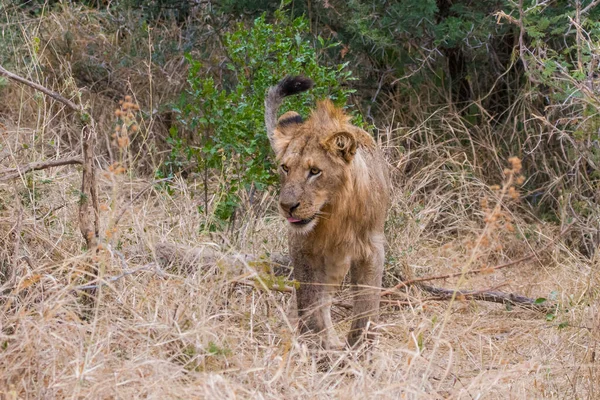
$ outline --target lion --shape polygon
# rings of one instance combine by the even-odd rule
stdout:
[[[279,165],[280,183],[279,212],[287,221],[289,250],[294,270],[294,279],[300,283],[296,292],[300,333],[316,333],[320,344],[325,349],[340,348],[344,346],[335,333],[331,317],[332,296],[350,270],[353,301],[353,318],[346,344],[352,348],[365,340],[372,341],[373,335],[369,325],[378,318],[384,259],[384,225],[390,201],[390,182],[386,163],[371,135],[349,122],[350,118],[328,99],[319,102],[306,121],[296,112],[290,111],[277,118],[278,110],[284,98],[310,89],[314,83],[308,78],[299,76],[285,78],[269,89],[265,101],[265,121],[269,140]]]

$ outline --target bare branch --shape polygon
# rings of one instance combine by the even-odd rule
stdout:
[[[254,255],[240,254],[236,256],[226,256],[212,246],[190,247],[165,243],[157,243],[155,246],[158,262],[165,267],[175,264],[179,264],[188,268],[201,264],[213,264],[219,259],[233,264],[238,261],[240,257],[247,262],[266,262],[272,266],[275,275],[289,274],[291,262],[287,255],[273,254],[266,260],[257,259]],[[457,290],[425,285],[419,282],[440,279],[463,275],[461,273],[423,278],[402,282],[394,287],[381,292],[382,297],[399,294],[397,289],[408,286],[414,285],[435,296],[424,301],[436,301],[456,299],[467,299],[513,305],[537,311],[549,312],[556,306],[551,304],[540,304],[534,299],[513,293],[509,293],[492,290]],[[569,225],[553,240],[539,251],[508,263],[498,265],[494,267],[470,271],[466,274],[481,273],[512,266],[536,257],[538,253],[550,247],[573,226]],[[408,302],[391,298],[386,299],[382,298],[381,304],[401,305],[408,304]],[[351,308],[352,304],[342,301],[333,303],[341,308]],[[234,284],[256,286],[252,281],[236,280]],[[292,292],[292,287],[279,288],[274,285],[273,290],[285,292]]]
[[[63,159],[40,162],[35,162],[19,167],[0,171],[0,181],[4,181],[13,179],[21,176],[31,171],[41,170],[49,168],[67,165],[77,164],[81,164],[84,162],[79,158],[71,158],[67,159]]]
[[[496,291],[478,290],[459,290],[449,289],[425,285],[418,285],[424,290],[439,297],[439,300],[463,299],[467,299],[484,301],[523,307],[537,311],[548,312],[552,310],[555,306],[536,302],[536,300],[527,297],[512,293],[508,293]]]
[[[43,86],[10,72],[5,69],[0,65],[0,75],[6,76],[8,78],[28,86],[43,93],[52,98],[62,103],[77,112],[82,112],[82,108],[76,105],[76,104],[57,93]]]
[[[230,284],[251,287],[259,290],[263,290],[263,286],[259,285],[256,281],[241,280],[233,280]],[[269,290],[278,292],[287,293],[293,293],[294,289],[293,287],[286,285],[279,286],[281,285],[269,285],[268,288]]]
[[[190,247],[182,245],[163,242],[154,243],[154,251],[158,262],[164,268],[170,268],[176,266],[185,270],[193,270],[203,265],[214,264],[220,261],[232,265],[239,265],[240,262],[261,264],[261,266],[268,267],[272,270],[274,275],[278,275],[285,276],[289,275],[291,268],[291,261],[287,255],[277,253],[273,253],[267,258],[262,258],[247,254],[223,254],[216,245],[208,244],[199,247]]]
[[[523,0],[519,0],[518,8],[519,12],[519,18],[518,22],[519,30],[519,55],[524,67],[524,71],[528,72],[528,65],[527,61],[524,56],[525,54],[525,49],[524,38],[525,32],[524,21]]]
[[[491,272],[513,266],[537,257],[539,253],[544,251],[556,244],[556,243],[574,224],[570,224],[564,229],[549,243],[541,249],[537,251],[533,251],[528,255],[512,261],[494,266],[464,272],[460,272],[428,277],[419,278],[401,282],[380,294],[383,296],[392,294],[398,289],[422,282],[446,279],[454,277],[466,276],[478,274],[487,274]]]
[[[88,250],[96,247],[99,236],[99,204],[97,194],[97,186],[93,161],[94,130],[89,124],[83,127],[83,168],[81,192],[81,198],[79,204],[79,220],[80,230],[86,242]],[[94,221],[90,220],[90,215],[94,215]]]
[[[595,1],[591,3],[583,9],[581,10],[581,14],[584,14],[591,10],[591,9],[595,7],[599,4],[600,4],[600,0],[595,0]]]

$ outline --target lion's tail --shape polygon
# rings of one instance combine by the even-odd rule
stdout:
[[[265,122],[269,139],[272,143],[274,133],[277,123],[277,114],[282,102],[285,97],[300,93],[310,89],[313,85],[313,81],[307,77],[299,76],[288,76],[283,79],[275,86],[269,88],[265,101]]]

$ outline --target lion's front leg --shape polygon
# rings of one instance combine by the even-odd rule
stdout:
[[[323,286],[318,284],[317,278],[314,269],[309,266],[304,260],[299,261],[295,259],[294,264],[294,278],[298,285],[296,292],[298,317],[299,317],[299,327],[301,333],[314,332],[319,332],[325,329],[325,322],[320,309],[321,300],[324,296],[324,290]]]
[[[373,335],[369,334],[368,323],[377,321],[379,312],[380,294],[384,263],[384,247],[382,243],[373,244],[373,250],[369,258],[352,262],[351,273],[352,293],[354,302],[353,309],[353,318],[351,328],[348,337],[348,343],[351,348],[364,339],[371,340]]]
[[[341,283],[345,274],[349,268],[349,262],[347,268],[332,266],[326,267],[327,264],[314,262],[310,263],[297,260],[294,264],[294,277],[299,283],[299,287],[296,292],[300,329],[302,333],[312,332],[318,335],[322,348],[331,349],[344,347],[334,329],[331,317],[331,308],[333,295]]]

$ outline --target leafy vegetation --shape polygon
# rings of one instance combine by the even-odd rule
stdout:
[[[264,15],[254,20],[250,25],[241,22],[223,36],[223,50],[226,58],[219,70],[206,70],[201,62],[188,55],[187,59],[190,64],[188,83],[190,87],[182,102],[181,113],[185,119],[186,127],[194,133],[193,141],[179,145],[189,159],[195,159],[199,171],[217,170],[223,177],[218,191],[223,194],[216,205],[215,214],[219,220],[226,221],[232,216],[239,203],[239,190],[249,193],[255,190],[263,191],[275,181],[271,160],[272,155],[265,132],[264,119],[264,97],[267,90],[285,75],[306,75],[312,77],[317,87],[308,96],[294,97],[287,102],[286,108],[294,109],[306,115],[317,99],[327,96],[340,106],[344,106],[351,90],[343,87],[351,76],[344,63],[330,68],[320,64],[318,54],[336,44],[327,44],[323,39],[317,37],[317,49],[308,40],[308,21],[302,17],[291,19],[282,11],[276,11],[273,23],[267,23]],[[182,138],[174,128],[171,132],[171,139],[178,141]],[[205,198],[205,207],[209,204]]]

